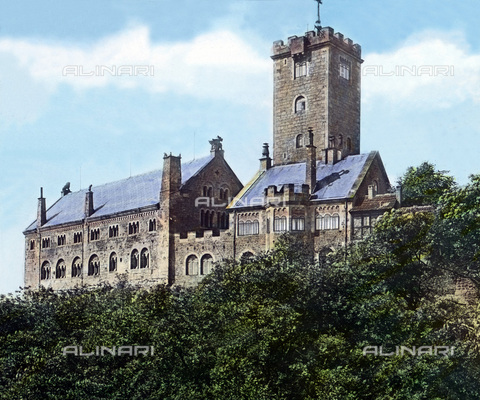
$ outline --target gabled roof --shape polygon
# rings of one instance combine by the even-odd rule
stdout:
[[[350,198],[354,196],[361,182],[373,160],[377,156],[377,152],[370,152],[372,153],[349,156],[333,165],[325,164],[321,161],[317,161],[317,182],[314,192],[311,197],[312,201],[330,200]],[[301,186],[305,184],[306,172],[306,163],[299,163],[275,166],[267,170],[260,175],[234,199],[229,207],[231,209],[240,208],[244,208],[246,204],[259,203],[250,199],[257,199],[264,196],[264,190],[270,186],[275,185],[279,191],[283,185],[290,184],[294,184],[294,188],[295,193],[301,193]]]
[[[159,203],[162,175],[162,170],[157,170],[125,179],[92,187],[94,206],[95,211],[90,218],[104,217],[110,215],[153,206]],[[81,221],[84,217],[84,211],[85,197],[88,189],[83,189],[79,191],[70,193],[62,197],[47,210],[47,222],[41,227],[48,227]],[[182,185],[186,184],[190,179],[198,174],[214,158],[213,154],[205,157],[182,164]],[[35,220],[25,231],[29,231],[38,228]]]

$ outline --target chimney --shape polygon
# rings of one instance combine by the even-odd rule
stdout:
[[[211,155],[215,157],[218,155],[222,157],[224,156],[224,153],[222,144],[223,138],[222,138],[219,136],[216,137],[218,138],[215,138],[209,141],[209,142],[211,146]]]
[[[43,226],[46,222],[46,200],[43,196],[43,187],[41,187],[40,194],[40,198],[38,198],[37,219],[37,227],[39,227]]]
[[[177,156],[173,156],[172,154],[168,155],[165,152],[164,156],[164,160],[162,176],[161,191],[164,192],[166,191],[170,193],[178,191],[180,188],[182,179],[181,168],[181,155]]]
[[[262,157],[260,160],[260,169],[261,171],[265,171],[271,168],[271,159],[269,156],[269,147],[268,143],[264,143],[263,146],[262,153]]]
[[[368,199],[373,199],[375,194],[374,193],[374,187],[373,185],[369,185],[368,188]]]
[[[92,186],[93,185],[90,185],[88,191],[86,192],[84,209],[85,217],[90,217],[94,212],[93,193],[91,190]]]
[[[306,148],[306,184],[309,185],[310,193],[314,193],[316,185],[317,179],[316,174],[317,170],[316,153],[316,148],[313,144],[313,130],[310,126],[308,129],[309,139],[308,137],[309,142]]]
[[[402,207],[402,187],[403,186],[400,185],[396,186],[396,199],[398,203],[399,207]]]

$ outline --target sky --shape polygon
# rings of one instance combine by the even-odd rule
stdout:
[[[219,135],[224,139],[225,157],[242,182],[247,183],[257,170],[263,142],[272,143],[272,63],[270,57],[272,43],[313,29],[317,16],[317,6],[314,0],[195,0],[0,0],[0,165],[2,183],[0,189],[0,293],[11,293],[23,285],[24,253],[24,230],[36,217],[37,199],[43,186],[48,208],[59,198],[62,187],[69,181],[73,191],[161,168],[164,153],[181,154],[183,162],[209,154],[208,140]],[[428,161],[453,175],[459,184],[466,184],[470,174],[480,173],[479,147],[480,143],[480,27],[478,23],[478,0],[324,0],[321,10],[321,25],[331,27],[363,46],[361,152],[379,150],[392,184],[410,167]]]

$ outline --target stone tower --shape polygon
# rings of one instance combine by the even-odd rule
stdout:
[[[313,129],[317,160],[322,160],[326,163],[334,163],[351,154],[360,154],[360,124],[361,70],[361,47],[339,33],[334,33],[332,28],[327,27],[319,30],[307,32],[303,37],[289,37],[287,45],[282,41],[274,42],[272,52],[274,67],[274,122],[273,159],[275,165],[303,162],[306,160],[309,128]]]

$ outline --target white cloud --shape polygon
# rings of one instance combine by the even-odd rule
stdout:
[[[264,54],[259,55],[253,47],[234,33],[224,30],[203,34],[190,41],[162,44],[151,43],[148,27],[138,26],[104,38],[88,46],[75,45],[62,43],[45,43],[27,39],[22,40],[9,38],[0,39],[0,55],[14,57],[20,69],[27,70],[33,80],[52,89],[61,84],[69,85],[78,90],[100,87],[111,85],[122,88],[140,88],[157,93],[178,93],[204,98],[223,99],[247,104],[251,99],[268,94],[269,86],[265,79],[265,74],[269,72],[271,67],[270,62]],[[126,68],[121,71],[120,66],[132,66],[138,68],[154,66],[145,70],[137,76],[127,76],[135,70]],[[103,76],[98,76],[98,66],[103,66],[114,70],[114,73],[105,71]],[[8,73],[15,75],[17,71],[13,69]],[[93,73],[93,77],[80,75]]]
[[[386,53],[371,53],[364,56],[362,93],[365,104],[371,104],[374,100],[388,101],[397,105],[435,109],[448,108],[465,101],[480,102],[480,54],[473,54],[469,48],[462,34],[456,33],[425,32],[411,36],[399,49]],[[403,69],[403,76],[399,73]]]

